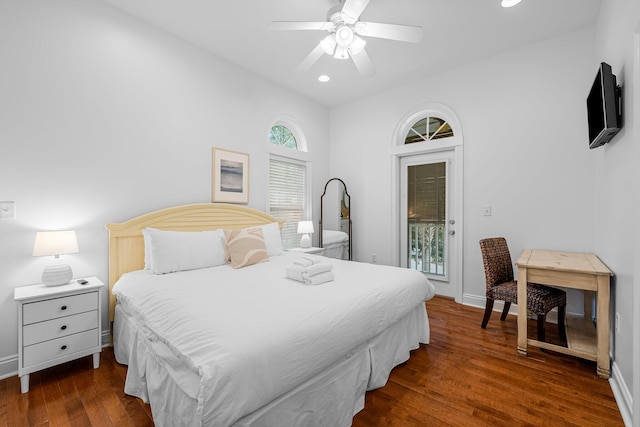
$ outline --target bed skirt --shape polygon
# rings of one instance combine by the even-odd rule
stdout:
[[[232,425],[246,427],[281,425],[329,426],[350,426],[354,415],[364,408],[364,398],[366,391],[385,386],[392,368],[408,360],[411,351],[429,342],[429,325],[425,305],[420,304],[403,318],[370,340],[361,344],[327,369],[255,411],[240,418]],[[156,426],[201,426],[202,422],[198,399],[199,379],[197,374],[183,366],[175,355],[161,342],[149,339],[149,334],[117,304],[114,326],[114,353],[117,361],[128,366],[124,393],[138,397],[150,404]]]

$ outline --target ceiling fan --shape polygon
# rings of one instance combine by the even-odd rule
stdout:
[[[399,41],[418,43],[422,37],[422,27],[360,21],[359,17],[371,0],[339,0],[340,4],[328,11],[326,22],[307,22],[273,21],[268,28],[272,30],[324,30],[331,33],[322,40],[318,44],[296,69],[300,72],[308,71],[324,54],[330,55],[337,59],[346,59],[351,58],[359,72],[366,77],[375,74],[375,68],[365,50],[366,41],[359,36],[370,37]]]

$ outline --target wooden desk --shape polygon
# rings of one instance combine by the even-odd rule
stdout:
[[[597,374],[602,378],[609,378],[610,372],[609,344],[610,338],[610,278],[613,274],[596,255],[591,254],[529,249],[525,249],[516,263],[518,267],[518,301],[525,301],[527,297],[526,283],[536,283],[559,287],[579,289],[597,293],[597,313],[595,329],[590,319],[579,319],[579,323],[584,326],[576,333],[571,331],[572,321],[567,316],[567,334],[568,348],[527,338],[527,303],[518,303],[518,353],[527,356],[527,346],[531,345],[590,360],[597,362]]]

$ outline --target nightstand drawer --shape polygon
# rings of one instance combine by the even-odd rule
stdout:
[[[41,342],[62,337],[97,328],[98,324],[98,310],[58,318],[47,321],[35,323],[24,326],[23,331],[23,346],[27,346]]]
[[[23,324],[25,325],[80,313],[98,309],[98,292],[89,292],[89,293],[74,295],[65,297],[55,298],[37,302],[23,304]]]
[[[29,346],[24,347],[23,356],[23,368],[45,362],[48,362],[57,358],[64,357],[83,350],[99,346],[99,337],[98,330],[94,329],[65,337],[60,338]]]

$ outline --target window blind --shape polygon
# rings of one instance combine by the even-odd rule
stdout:
[[[299,221],[305,219],[306,175],[306,167],[304,163],[294,161],[271,158],[269,170],[269,214],[285,222],[282,229],[282,240],[283,248],[287,249],[299,246],[300,237],[297,233],[297,226]]]

